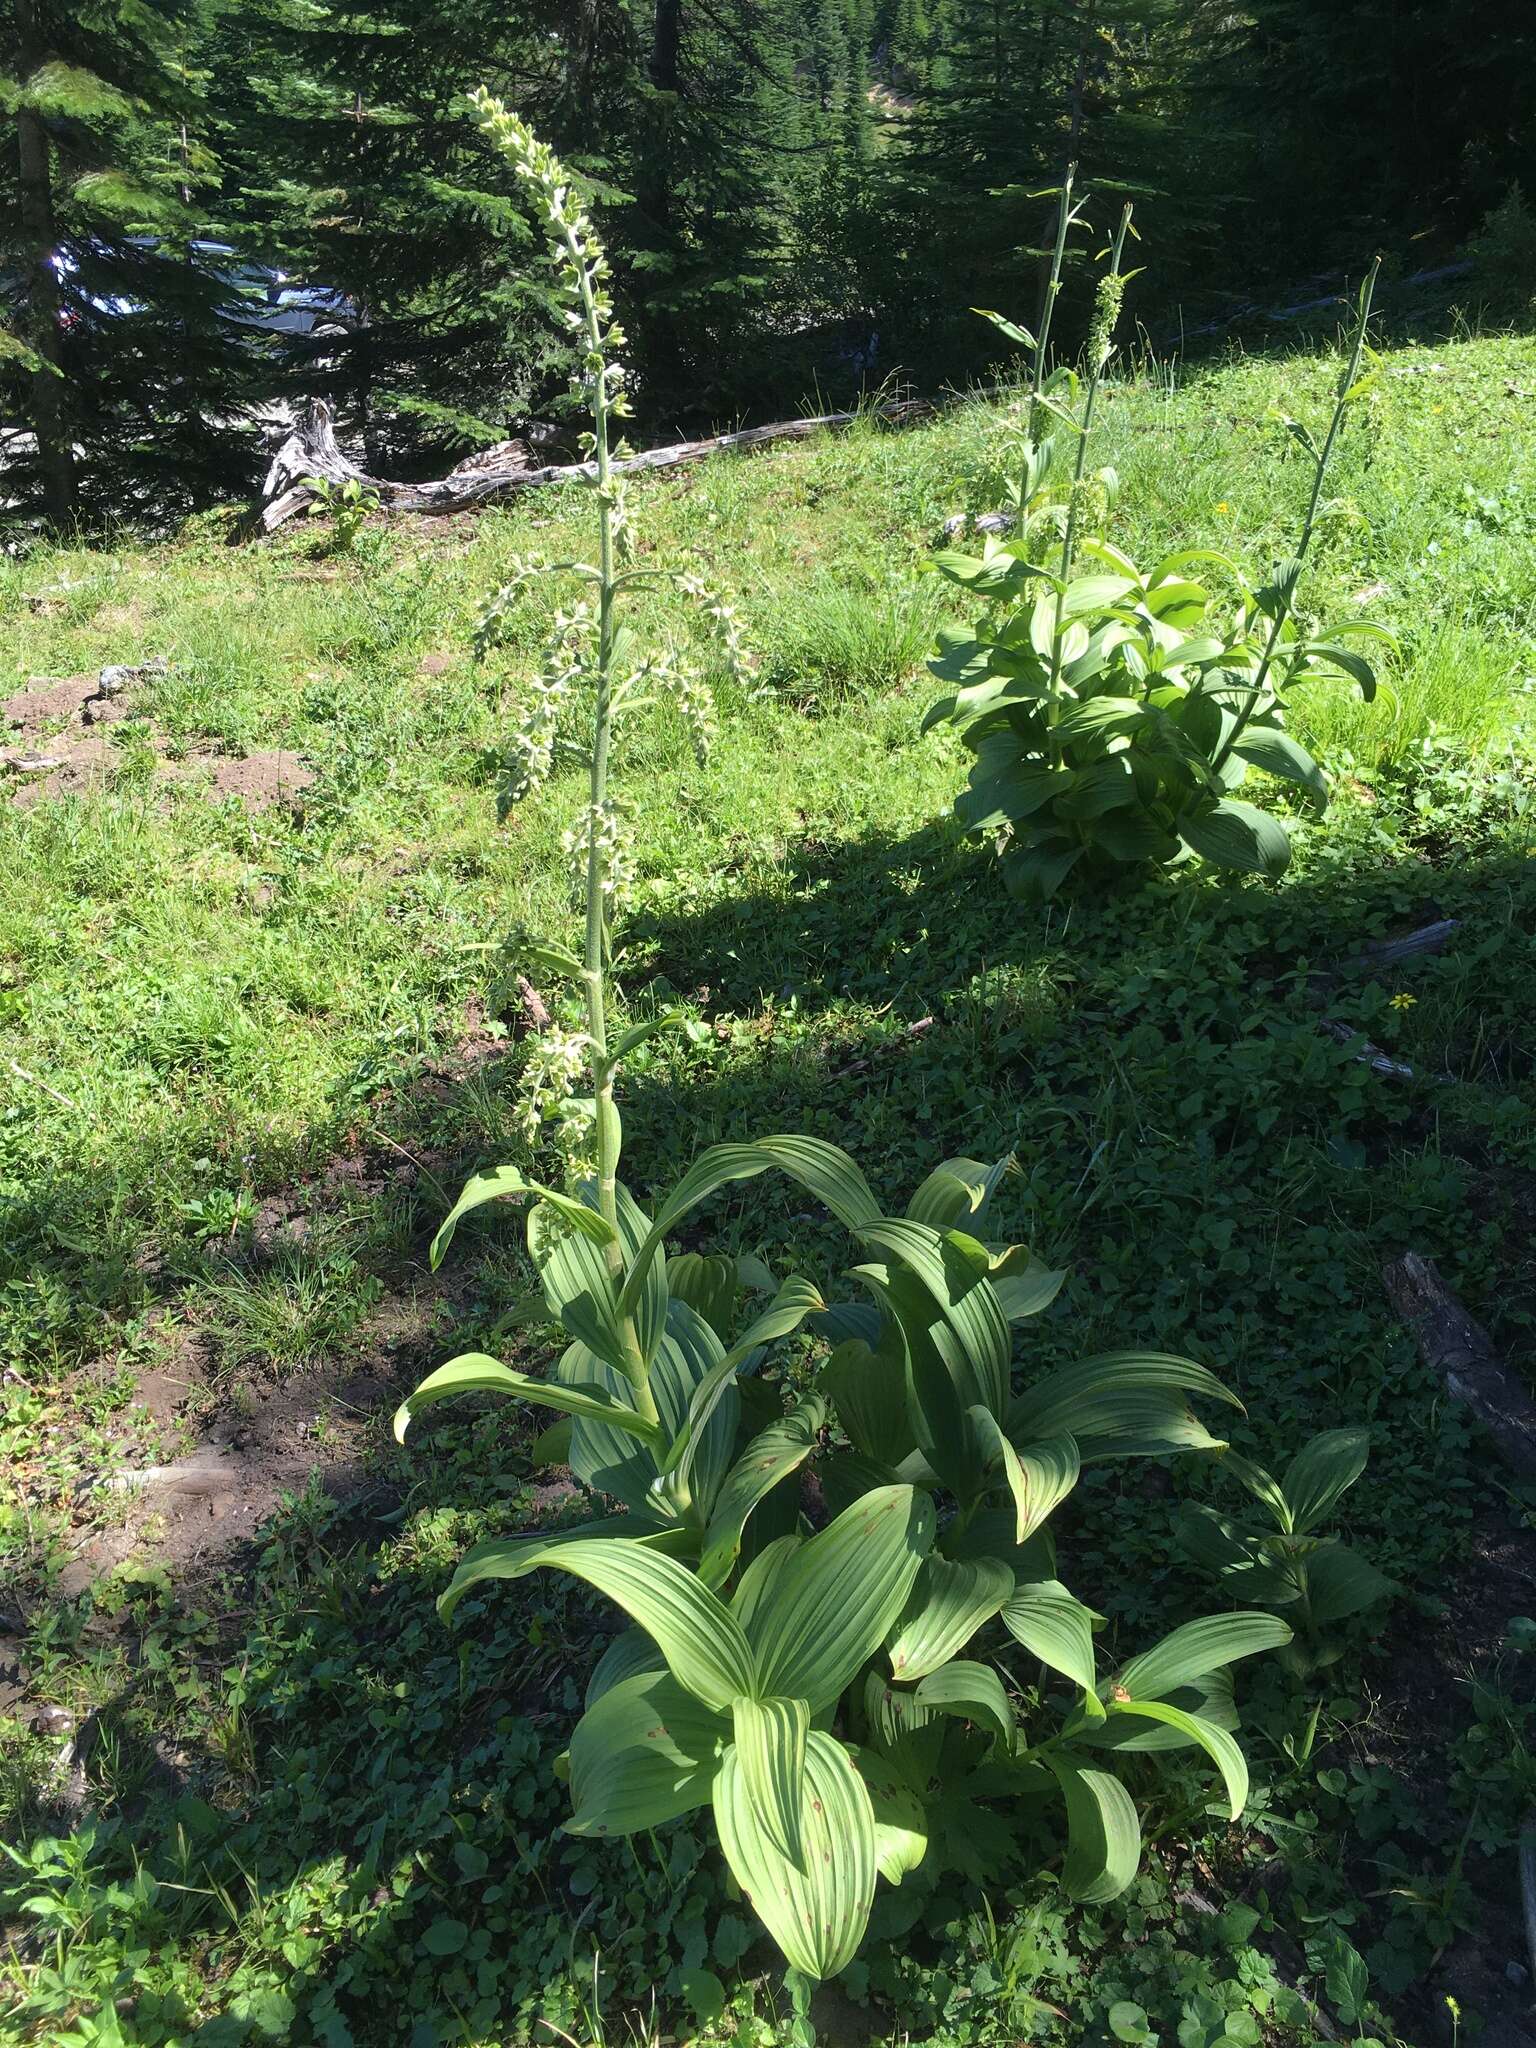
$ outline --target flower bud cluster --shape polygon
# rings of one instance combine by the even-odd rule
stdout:
[[[578,888],[586,884],[592,850],[596,849],[598,886],[612,909],[627,895],[635,874],[631,834],[620,804],[610,797],[587,809],[580,823],[564,833],[562,843]]]
[[[562,718],[589,668],[596,621],[590,605],[581,602],[568,610],[557,610],[538,672],[531,682],[531,700],[507,753],[504,801],[506,805],[521,802],[549,776]]]

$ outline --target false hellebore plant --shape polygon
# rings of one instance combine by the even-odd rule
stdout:
[[[1100,1618],[1057,1579],[1049,1519],[1092,1458],[1222,1448],[1188,1406],[1190,1396],[1237,1405],[1211,1373],[1181,1358],[1125,1352],[1088,1359],[1013,1391],[1013,1328],[1050,1302],[1062,1277],[985,1234],[988,1204],[1006,1169],[957,1158],[935,1168],[901,1216],[886,1214],[851,1157],[829,1142],[793,1134],[712,1146],[648,1214],[619,1181],[618,1066],[651,1024],[610,1040],[605,966],[614,898],[609,772],[616,714],[633,707],[615,610],[634,573],[618,569],[607,435],[617,381],[601,251],[558,163],[518,120],[482,94],[478,114],[540,203],[586,345],[600,542],[599,565],[582,570],[594,595],[576,669],[591,693],[585,957],[543,947],[536,958],[576,983],[585,1001],[596,1169],[560,1191],[507,1166],[472,1178],[434,1241],[435,1262],[469,1210],[502,1196],[522,1199],[546,1318],[567,1340],[551,1379],[538,1380],[484,1355],[460,1356],[428,1376],[396,1416],[399,1435],[429,1405],[458,1392],[502,1391],[560,1413],[544,1448],[622,1510],[578,1528],[482,1543],[463,1557],[440,1604],[445,1616],[484,1583],[554,1566],[577,1575],[616,1601],[632,1620],[596,1665],[566,1759],[576,1835],[627,1836],[708,1806],[734,1877],[791,1965],[817,1978],[839,1971],[861,1943],[878,1879],[919,1884],[947,1864],[975,1872],[987,1846],[1025,1829],[1075,1899],[1104,1901],[1132,1881],[1141,1848],[1136,1805],[1113,1765],[1133,1752],[1196,1749],[1215,1765],[1233,1818],[1247,1799],[1229,1669],[1237,1659],[1287,1643],[1291,1630],[1269,1614],[1237,1613],[1193,1622],[1115,1670],[1102,1670],[1093,1640]],[[668,1238],[717,1189],[772,1170],[787,1173],[828,1209],[854,1240],[862,1299],[835,1307],[804,1277],[774,1281],[755,1258],[667,1252]],[[810,1377],[771,1370],[772,1346],[807,1323],[827,1350]],[[814,1458],[830,1519],[813,1533],[801,1511],[803,1475]],[[1012,1683],[992,1647],[1026,1653]]]
[[[1009,888],[1028,901],[1048,898],[1074,870],[1102,875],[1199,856],[1217,867],[1275,876],[1289,864],[1289,836],[1277,817],[1233,796],[1253,767],[1277,776],[1320,809],[1329,797],[1325,773],[1286,728],[1285,699],[1303,682],[1354,682],[1369,701],[1377,680],[1359,642],[1393,642],[1381,625],[1357,616],[1315,632],[1296,612],[1297,588],[1324,506],[1323,487],[1345,415],[1375,381],[1374,367],[1362,375],[1376,267],[1361,288],[1353,339],[1321,446],[1301,421],[1282,421],[1312,464],[1311,498],[1294,553],[1258,588],[1231,557],[1210,549],[1179,549],[1145,572],[1121,548],[1082,534],[1114,495],[1114,471],[1086,474],[1087,447],[1126,280],[1121,266],[1131,209],[1126,207],[1098,284],[1082,375],[1064,366],[1046,375],[1049,334],[1068,231],[1082,219],[1069,172],[1059,196],[1058,231],[1036,335],[993,313],[984,315],[1033,353],[1033,372],[1015,480],[1007,490],[1016,520],[1008,540],[990,539],[980,557],[948,549],[933,558],[936,571],[987,603],[977,625],[942,628],[930,670],[954,689],[931,706],[923,727],[954,726],[975,759],[956,811],[967,830],[994,834]],[[1064,490],[1051,483],[1056,425],[1076,442],[1071,480]],[[1191,574],[1218,578],[1222,594]]]

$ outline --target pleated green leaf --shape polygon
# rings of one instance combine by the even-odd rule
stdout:
[[[750,1904],[791,1965],[816,1980],[833,1976],[851,1961],[864,1935],[873,1898],[876,1870],[875,1822],[869,1794],[843,1747],[825,1732],[814,1731],[807,1737],[800,1828],[803,1862],[796,1864],[777,1850],[757,1822],[738,1748],[726,1752],[713,1789],[714,1812],[725,1857]]]
[[[804,1397],[793,1410],[754,1436],[727,1475],[713,1505],[700,1561],[700,1576],[706,1585],[718,1586],[728,1577],[739,1553],[746,1522],[763,1497],[815,1452],[826,1417],[826,1404],[817,1394]]]
[[[436,1402],[463,1393],[505,1393],[569,1414],[600,1422],[642,1443],[656,1442],[660,1434],[656,1427],[620,1398],[598,1391],[534,1379],[481,1353],[465,1353],[430,1373],[396,1410],[393,1427],[396,1440],[403,1442],[410,1423],[425,1409]]]
[[[1291,1511],[1295,1532],[1304,1535],[1326,1519],[1344,1492],[1361,1476],[1369,1457],[1370,1437],[1368,1429],[1357,1427],[1327,1431],[1309,1440],[1289,1466],[1282,1481],[1282,1491]]]
[[[1017,1163],[1011,1154],[990,1165],[963,1156],[945,1160],[926,1177],[907,1206],[907,1218],[943,1231],[964,1223],[980,1225],[996,1188]]]
[[[644,1272],[670,1230],[697,1204],[726,1184],[777,1168],[797,1180],[850,1230],[879,1217],[879,1208],[859,1168],[843,1150],[822,1140],[796,1135],[777,1135],[746,1144],[722,1144],[707,1149],[662,1203],[653,1226],[634,1257],[624,1292],[625,1307],[644,1284]]]
[[[1394,1583],[1344,1544],[1331,1540],[1306,1559],[1309,1604],[1314,1621],[1325,1625],[1345,1618],[1392,1595],[1397,1589]]]
[[[733,1706],[733,1729],[742,1789],[753,1821],[773,1850],[802,1869],[804,1854],[801,1832],[806,1747],[810,1715],[804,1699],[738,1699]]]
[[[1084,1904],[1102,1904],[1120,1895],[1134,1879],[1141,1854],[1141,1833],[1135,1806],[1120,1781],[1108,1773],[1075,1765],[1048,1753],[1045,1759],[1062,1789],[1067,1811],[1068,1845],[1062,1873],[1063,1886],[1072,1898]]]
[[[550,1534],[538,1533],[518,1537],[491,1539],[465,1552],[437,1606],[442,1619],[449,1620],[459,1601],[477,1586],[491,1580],[515,1580],[538,1568],[561,1563],[561,1553],[574,1545],[598,1543],[618,1549],[632,1549],[652,1554],[687,1555],[697,1544],[696,1533],[638,1514],[622,1515]]]
[[[934,1509],[930,1497],[908,1486],[888,1486],[863,1497],[793,1554],[753,1618],[750,1638],[757,1662],[759,1696],[805,1697],[813,1715],[833,1704],[864,1662],[879,1648],[904,1605],[934,1534]]]
[[[856,1450],[877,1463],[893,1467],[915,1446],[906,1400],[906,1353],[901,1331],[895,1323],[885,1323],[876,1348],[857,1335],[840,1342],[820,1370],[817,1381],[834,1403],[840,1423]]]
[[[826,1307],[819,1291],[809,1280],[792,1275],[782,1283],[772,1303],[760,1313],[698,1384],[692,1396],[686,1418],[671,1442],[662,1466],[666,1472],[676,1471],[686,1486],[693,1459],[693,1444],[742,1364],[754,1350],[794,1331],[809,1315]]]
[[[613,1229],[595,1208],[526,1178],[515,1166],[502,1166],[472,1176],[432,1240],[429,1257],[432,1267],[436,1270],[464,1216],[488,1202],[522,1195],[550,1205],[568,1225],[601,1246],[613,1240]]]
[[[1010,1632],[1030,1653],[1080,1687],[1094,1719],[1103,1713],[1095,1694],[1096,1676],[1092,1613],[1059,1581],[1052,1580],[1020,1586],[1002,1610],[1002,1620]]]
[[[1036,1441],[1017,1451],[994,1420],[982,1410],[972,1410],[971,1419],[1011,1493],[1015,1509],[1015,1543],[1022,1544],[1038,1531],[1051,1513],[1074,1488],[1080,1475],[1080,1459],[1077,1444],[1071,1436]]]
[[[707,1804],[731,1731],[731,1720],[705,1707],[664,1670],[633,1674],[603,1692],[578,1723],[570,1743],[569,1766],[573,1813],[564,1830],[578,1836],[611,1837],[646,1831]]]
[[[1007,1421],[1008,1434],[1016,1442],[1067,1434],[1083,1438],[1118,1429],[1116,1402],[1122,1396],[1148,1392],[1191,1393],[1241,1409],[1242,1405],[1211,1372],[1187,1359],[1166,1354],[1123,1351],[1088,1357],[1045,1376],[1010,1405]]]
[[[1166,1701],[1134,1700],[1113,1702],[1109,1710],[1111,1719],[1126,1716],[1150,1719],[1175,1729],[1207,1752],[1221,1773],[1229,1804],[1229,1817],[1234,1821],[1240,1818],[1247,1802],[1249,1785],[1248,1769],[1241,1749],[1230,1733],[1217,1725]]]
[[[875,1825],[876,1862],[879,1875],[892,1885],[899,1885],[903,1877],[920,1866],[928,1848],[927,1818],[921,1801],[887,1758],[867,1746],[854,1753],[854,1763],[870,1797]]]
[[[1178,834],[1185,845],[1216,868],[1256,874],[1272,879],[1285,872],[1290,860],[1290,840],[1279,819],[1245,802],[1224,798],[1209,809],[1182,813],[1176,820]]]
[[[933,1298],[960,1347],[967,1373],[960,1387],[962,1408],[979,1401],[1000,1418],[1006,1404],[1011,1348],[1009,1325],[990,1281],[991,1257],[982,1244],[959,1230],[940,1231],[906,1219],[880,1218],[856,1230],[860,1240],[885,1252],[909,1270]]]
[[[788,1533],[774,1539],[751,1562],[743,1572],[729,1603],[733,1613],[749,1640],[753,1640],[757,1614],[768,1598],[779,1577],[804,1540],[798,1533]]]
[[[758,1691],[752,1652],[739,1624],[728,1608],[689,1571],[659,1550],[631,1543],[593,1540],[552,1545],[521,1568],[525,1571],[548,1565],[574,1573],[614,1600],[652,1636],[677,1681],[712,1709],[728,1710],[736,1698]]]
[[[594,1667],[585,1690],[584,1705],[589,1710],[609,1691],[622,1682],[639,1674],[665,1670],[665,1661],[653,1640],[642,1628],[632,1625],[619,1633],[608,1646]]]
[[[1200,1618],[1175,1630],[1150,1650],[1132,1659],[1119,1673],[1115,1684],[1135,1699],[1158,1699],[1240,1659],[1284,1646],[1293,1638],[1291,1628],[1273,1616],[1255,1611]]]
[[[673,1255],[667,1263],[667,1286],[672,1297],[685,1300],[715,1331],[724,1344],[729,1341],[739,1290],[737,1260],[729,1255],[708,1255],[686,1253]]]
[[[993,1667],[968,1660],[954,1660],[923,1678],[912,1696],[919,1709],[976,1723],[995,1736],[1005,1751],[1012,1748],[1016,1729],[1016,1716],[1002,1681]]]
[[[1000,1611],[1013,1593],[1014,1575],[1007,1565],[993,1558],[957,1563],[933,1553],[924,1560],[907,1604],[888,1647],[893,1677],[901,1681],[917,1681],[958,1655],[981,1626]]]

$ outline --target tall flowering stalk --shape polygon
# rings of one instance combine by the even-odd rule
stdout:
[[[539,1455],[567,1464],[600,1510],[586,1525],[495,1537],[467,1551],[439,1603],[445,1619],[470,1592],[544,1568],[567,1571],[612,1598],[635,1624],[598,1662],[566,1758],[574,1835],[642,1836],[706,1806],[738,1886],[793,1970],[819,1980],[843,1970],[864,1938],[878,1879],[896,1885],[926,1861],[937,1878],[973,1799],[1019,1796],[1017,1826],[1073,1896],[1098,1905],[1133,1881],[1141,1845],[1136,1809],[1099,1742],[1133,1733],[1137,1717],[1169,1727],[1215,1763],[1234,1820],[1247,1802],[1247,1768],[1228,1730],[1227,1666],[1290,1640],[1289,1626],[1266,1614],[1206,1617],[1111,1672],[1097,1666],[1092,1612],[1062,1585],[1048,1523],[1091,1455],[1223,1448],[1187,1404],[1233,1400],[1202,1366],[1159,1354],[1117,1351],[1017,1382],[1013,1332],[1049,1305],[1063,1276],[988,1231],[987,1207],[1013,1164],[958,1157],[935,1165],[898,1216],[886,1211],[854,1159],[827,1139],[787,1132],[708,1146],[647,1209],[621,1183],[614,1074],[630,1049],[681,1018],[656,1017],[610,1040],[605,967],[627,856],[608,771],[617,720],[663,690],[675,697],[697,743],[706,743],[712,708],[674,646],[637,660],[615,607],[643,572],[621,565],[625,523],[607,429],[624,407],[601,249],[556,159],[506,110],[480,94],[476,110],[541,204],[582,345],[600,526],[598,562],[551,565],[588,585],[589,600],[560,614],[513,765],[530,786],[550,769],[571,710],[591,686],[593,716],[585,819],[570,836],[587,898],[584,953],[545,945],[530,957],[583,989],[587,1030],[544,1035],[527,1066],[542,1105],[590,1066],[596,1171],[557,1191],[506,1165],[473,1175],[433,1241],[435,1265],[468,1212],[508,1197],[523,1204],[544,1313],[564,1342],[545,1377],[471,1351],[430,1372],[396,1413],[401,1440],[422,1410],[460,1394],[497,1392],[560,1414]],[[788,1176],[842,1225],[866,1261],[852,1270],[872,1299],[835,1302],[799,1273],[777,1279],[755,1254],[666,1252],[682,1223],[721,1189],[771,1172]],[[994,1621],[1068,1685],[1054,1732],[965,1650]],[[842,1510],[814,1533],[800,1512],[802,1474],[819,1462]],[[741,654],[728,606],[684,582],[727,662]],[[533,570],[525,564],[493,604],[480,636],[487,645]],[[773,1348],[808,1327],[823,1348],[785,1371]],[[1222,1720],[1200,1715],[1208,1689]]]
[[[586,441],[597,508],[597,562],[523,563],[485,609],[476,639],[481,654],[497,643],[512,608],[535,576],[562,572],[585,581],[591,596],[556,612],[525,717],[510,750],[504,801],[520,802],[550,773],[567,724],[591,689],[586,809],[566,838],[586,907],[581,959],[554,948],[539,949],[545,965],[572,974],[582,992],[586,1030],[534,1051],[522,1128],[530,1140],[553,1117],[563,1121],[568,1161],[590,1148],[598,1210],[607,1228],[602,1254],[617,1292],[624,1278],[618,1179],[622,1137],[614,1090],[620,1060],[637,1035],[612,1042],[607,971],[614,918],[632,869],[623,809],[609,787],[615,730],[621,714],[664,693],[674,697],[701,761],[714,731],[713,697],[697,668],[672,644],[630,665],[631,636],[618,616],[624,593],[661,572],[628,568],[630,526],[622,479],[616,474],[612,423],[628,417],[622,334],[608,289],[609,264],[595,228],[558,156],[503,104],[481,88],[470,99],[482,131],[510,162],[541,216],[566,305],[563,318],[580,349],[580,382],[592,423]],[[744,663],[733,609],[694,574],[677,578],[728,668],[739,674]],[[618,1322],[641,1414],[656,1420],[633,1313],[625,1309]],[[575,1099],[572,1086],[582,1064],[590,1069],[591,1097]]]

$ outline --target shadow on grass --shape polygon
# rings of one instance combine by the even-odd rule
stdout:
[[[1101,902],[1026,911],[1006,899],[991,863],[936,828],[905,838],[797,847],[769,884],[632,925],[621,974],[633,1008],[684,997],[715,1027],[708,1046],[667,1049],[628,1078],[624,1106],[633,1183],[653,1193],[714,1138],[804,1128],[847,1145],[893,1209],[946,1153],[1019,1154],[999,1223],[1073,1270],[1057,1306],[1025,1331],[1027,1371],[1121,1343],[1186,1352],[1220,1369],[1249,1404],[1234,1440],[1270,1460],[1322,1426],[1367,1420],[1377,1441],[1370,1482],[1350,1495],[1351,1535],[1407,1587],[1443,1582],[1487,1506],[1475,1449],[1390,1320],[1375,1280],[1380,1262],[1410,1243],[1440,1259],[1507,1341],[1523,1330],[1497,1184],[1529,1148],[1536,865],[1489,845],[1432,869],[1408,852],[1372,861],[1366,840],[1280,891],[1186,877]],[[177,1582],[128,1629],[134,1672],[97,1712],[96,1819],[75,1825],[51,1868],[26,1870],[25,1896],[57,1901],[23,1951],[28,2019],[129,1999],[136,2040],[434,2043],[530,2035],[537,2014],[581,2038],[681,1991],[680,1971],[767,1964],[699,1831],[594,1847],[557,1834],[565,1796],[550,1774],[607,1621],[555,1579],[497,1592],[444,1631],[430,1605],[457,1550],[535,1510],[524,1419],[503,1414],[444,1421],[381,1471],[407,1489],[403,1520],[366,1523],[311,1496],[282,1507],[222,1586]],[[1064,1575],[1109,1616],[1113,1641],[1136,1645],[1212,1597],[1169,1568],[1170,1485],[1160,1465],[1095,1476],[1062,1523]],[[1415,1858],[1447,1856],[1464,1821],[1450,1796],[1453,1693],[1469,1647],[1458,1632],[1395,1629],[1361,1654],[1373,1684],[1410,1656],[1435,1660],[1435,1725],[1389,1685],[1412,1811],[1383,1794],[1340,1816],[1329,1883],[1367,1886],[1381,1826]],[[457,1172],[496,1153],[497,1089],[484,1073],[401,1085],[374,1121],[451,1189]],[[697,1222],[698,1242],[752,1244],[777,1266],[836,1273],[850,1249],[795,1189],[765,1178],[725,1195]],[[1327,1010],[1442,1081],[1386,1079],[1321,1031],[1312,975],[1378,937],[1442,915],[1461,920],[1453,949],[1378,981],[1340,980]],[[909,1937],[900,2025],[942,2026],[959,1965],[991,1968],[979,1892],[958,1891]],[[439,1203],[419,1180],[401,1192],[393,1241],[412,1270]],[[465,1271],[517,1234],[494,1214],[467,1227],[454,1253]],[[1317,1761],[1354,1752],[1352,1727],[1331,1713]],[[1219,1473],[1184,1460],[1179,1491],[1218,1498]],[[1319,1845],[1296,1837],[1281,1850],[1305,1890]],[[1501,1864],[1471,1868],[1474,1893],[1494,1898]],[[1261,1762],[1285,1778],[1278,1738],[1260,1737]]]

